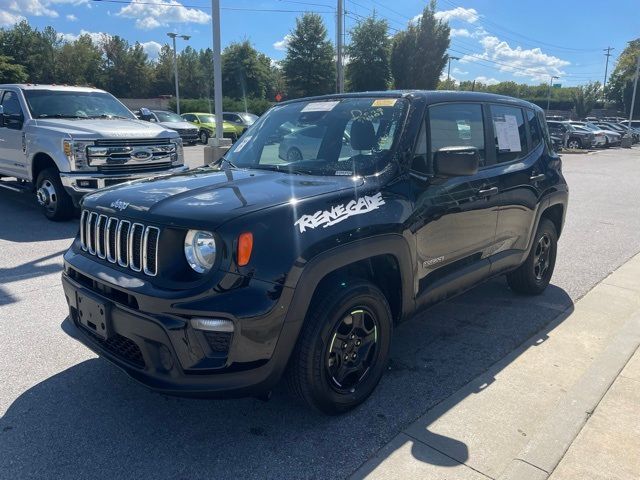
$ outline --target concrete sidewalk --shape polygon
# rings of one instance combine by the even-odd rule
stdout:
[[[640,479],[640,361],[636,352],[640,343],[640,254],[610,275],[542,331],[496,364],[488,371],[416,420],[360,468],[351,478],[494,479],[513,480],[558,479]]]

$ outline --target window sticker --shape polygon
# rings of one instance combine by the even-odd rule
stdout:
[[[397,103],[397,99],[395,98],[390,98],[386,99],[377,99],[373,101],[372,107],[393,107]]]
[[[517,118],[513,115],[505,115],[501,117],[494,118],[494,126],[495,128],[499,151],[506,152],[518,152],[522,151],[519,134]]]
[[[240,152],[252,138],[252,136],[245,136],[236,147],[235,152]]]
[[[322,102],[313,102],[306,105],[300,112],[328,112],[334,109],[341,101],[324,101]]]

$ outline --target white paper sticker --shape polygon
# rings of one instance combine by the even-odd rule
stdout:
[[[521,146],[517,118],[513,115],[504,115],[504,120],[499,119],[495,119],[494,122],[498,144],[498,150],[505,152],[521,152]]]
[[[341,101],[324,101],[322,102],[313,102],[308,104],[303,108],[301,112],[327,112],[333,110]]]
[[[240,152],[244,147],[252,138],[252,136],[246,136],[242,138],[240,142],[236,147],[235,152]]]

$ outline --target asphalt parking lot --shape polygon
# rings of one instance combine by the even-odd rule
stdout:
[[[629,150],[621,149],[563,156],[564,170],[570,189],[570,204],[552,285],[541,297],[529,298],[512,295],[503,280],[494,280],[459,297],[439,305],[399,326],[394,334],[392,361],[379,387],[364,405],[343,417],[328,417],[316,414],[290,399],[280,387],[268,403],[253,399],[220,401],[172,398],[147,391],[72,339],[60,279],[61,257],[77,230],[77,221],[57,224],[48,222],[38,211],[34,197],[0,190],[0,341],[0,478],[230,478],[346,478],[405,426],[493,365],[536,332],[543,331],[549,322],[621,264],[640,251],[640,192],[636,183],[640,175],[640,146]],[[202,147],[188,147],[187,161],[191,167],[199,163]]]

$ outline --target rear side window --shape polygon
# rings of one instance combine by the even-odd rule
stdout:
[[[478,104],[471,104],[454,103],[433,106],[429,110],[431,144],[429,159],[432,166],[435,152],[443,148],[458,146],[468,146],[477,148],[480,156],[480,166],[484,166],[486,161],[484,129],[482,106]]]
[[[521,108],[499,105],[491,105],[491,114],[494,127],[496,157],[498,163],[510,162],[523,157],[528,151],[525,123],[523,114]]]
[[[541,142],[543,137],[542,130],[538,117],[533,110],[527,109],[526,111],[528,120],[532,144],[531,149],[536,148]]]

